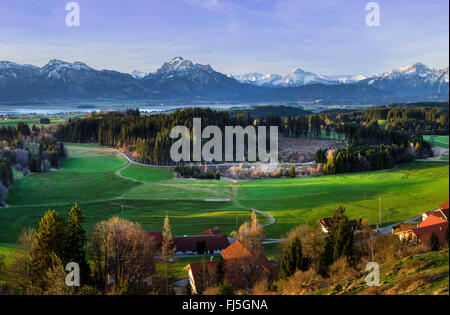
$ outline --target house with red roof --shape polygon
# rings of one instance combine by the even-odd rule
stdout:
[[[174,237],[173,242],[176,249],[175,254],[201,254],[199,255],[207,254],[214,255],[219,253],[230,245],[228,237],[224,235],[204,235],[200,236],[194,236]],[[203,252],[199,252],[200,249]]]
[[[426,220],[430,215],[433,215],[438,217],[447,221],[449,220],[449,200],[447,200],[447,201],[441,204],[438,208],[427,212],[422,214],[422,220]]]
[[[446,234],[449,227],[449,202],[447,201],[442,204],[436,209],[427,212],[422,215],[422,222],[416,226],[418,228],[409,229],[396,233],[400,239],[415,242],[421,242],[428,241],[434,233],[437,237],[440,243],[445,245],[446,239]]]
[[[440,244],[444,244],[446,241],[446,236],[447,230],[449,226],[448,222],[441,223],[422,227],[414,229],[407,230],[396,233],[401,240],[405,240],[413,242],[425,242],[429,240],[434,233],[438,239]]]
[[[173,245],[176,250],[174,254],[179,255],[184,254],[212,254],[220,254],[221,251],[230,245],[230,242],[227,236],[218,234],[219,233],[212,234],[208,233],[200,236],[193,236],[173,237]],[[162,232],[145,232],[147,236],[155,242],[158,248],[160,248],[162,244],[163,240]],[[199,253],[199,249],[201,252]]]
[[[259,269],[270,276],[276,275],[276,267],[264,256],[256,258],[237,240],[221,252],[221,254],[224,260],[224,267],[225,277],[235,289],[244,288],[246,287],[247,280],[245,278],[245,270],[251,259],[255,269]],[[217,265],[217,261],[212,260],[205,263],[199,262],[189,263],[183,270],[188,272],[190,282],[193,293],[197,293],[196,285],[202,278],[201,274],[202,268],[208,267],[208,274],[213,277],[209,279],[212,284],[215,280],[215,272]]]

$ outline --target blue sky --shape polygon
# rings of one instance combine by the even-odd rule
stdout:
[[[432,67],[447,68],[449,57],[449,0],[380,0],[381,27],[367,27],[365,23],[367,0],[190,0],[79,0],[81,19],[81,27],[67,27],[65,23],[66,15],[65,7],[69,0],[0,0],[0,59],[42,66],[54,58],[70,61],[82,61],[97,69],[111,69],[127,72],[133,69],[144,71],[154,71],[164,62],[176,56],[182,56],[195,62],[212,65],[217,71],[236,74],[248,72],[278,73],[284,74],[297,67],[320,74],[373,74],[420,61]]]

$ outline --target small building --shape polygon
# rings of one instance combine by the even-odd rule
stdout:
[[[447,221],[449,220],[449,200],[447,200],[447,201],[441,204],[438,208],[427,212],[422,214],[422,219],[423,221],[427,219],[430,215],[433,215],[438,217]]]
[[[204,252],[199,254],[220,254],[221,251],[231,244],[227,236],[216,234],[209,235],[174,237],[173,240],[173,244],[176,248],[175,254],[179,255],[182,254],[198,254],[199,244],[203,247]],[[162,245],[163,239],[162,232],[145,232],[156,244],[159,249]]]
[[[193,236],[177,237],[173,238],[174,245],[176,248],[175,254],[208,254],[212,255],[214,254],[218,254],[230,245],[228,237],[224,235],[204,235],[200,236]],[[203,253],[198,253],[198,248],[199,244],[202,244],[204,251]]]
[[[322,218],[319,222],[320,227],[321,225],[322,230],[324,233],[328,233],[332,223],[332,218]],[[348,226],[349,225],[352,231],[357,231],[358,227],[358,222],[355,220],[351,220],[349,221],[348,222]]]
[[[448,220],[442,218],[442,217],[435,215],[439,213],[435,213],[431,214],[417,226],[420,228],[434,225],[448,222]]]
[[[251,253],[237,240],[233,244],[229,245],[226,249],[221,252],[223,259],[225,277],[235,289],[244,288],[246,287],[246,280],[244,274],[240,272],[247,262],[246,263],[246,258],[252,257]],[[210,276],[209,283],[215,283],[215,272],[218,261],[213,260],[206,262],[196,262],[188,264],[183,270],[188,272],[190,282],[193,293],[197,293],[197,288],[196,286],[200,280],[201,276],[200,276],[202,268],[208,267],[208,275]],[[274,265],[264,257],[260,257],[257,262],[257,269],[259,266],[261,270],[271,276],[275,275],[276,269]]]
[[[444,244],[446,241],[446,234],[449,226],[447,221],[443,223],[436,224],[403,231],[396,233],[401,240],[406,240],[412,242],[421,242],[428,241],[434,233],[437,236],[440,244]]]
[[[215,271],[217,266],[218,261],[210,260],[212,261],[200,262],[196,262],[188,264],[183,270],[188,272],[188,277],[191,285],[191,289],[193,294],[197,294],[198,292],[197,287],[198,283],[203,280],[199,279],[201,278],[202,267],[203,268],[206,266],[208,269],[207,271],[209,276],[209,281],[213,282],[214,280]]]

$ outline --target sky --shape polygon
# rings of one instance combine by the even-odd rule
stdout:
[[[134,69],[146,72],[154,71],[164,63],[177,56],[181,56],[196,63],[209,64],[216,70],[225,73],[239,74],[253,72],[286,74],[296,67],[319,74],[354,74],[371,75],[419,61],[433,68],[443,68],[449,65],[449,0],[377,0],[380,10],[380,26],[370,27],[366,25],[366,10],[367,0],[149,0],[78,0],[80,11],[80,26],[70,27],[66,25],[66,5],[70,0],[0,0],[0,60],[42,66],[52,59],[59,59],[72,62],[81,61],[96,69],[106,69],[128,72]]]

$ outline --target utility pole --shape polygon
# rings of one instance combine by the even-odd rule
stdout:
[[[381,201],[381,197],[379,197],[379,225],[381,228],[382,220],[382,208]]]

